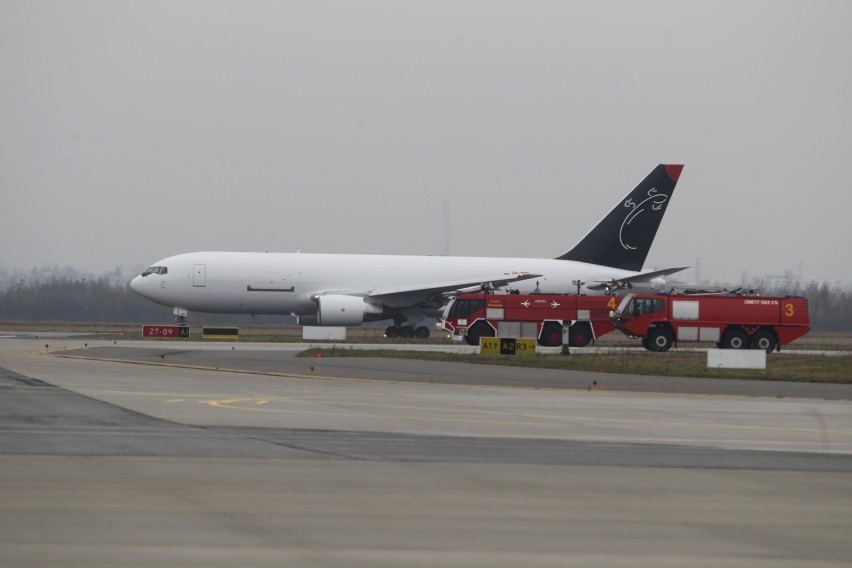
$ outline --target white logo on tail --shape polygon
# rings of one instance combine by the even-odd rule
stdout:
[[[624,242],[623,232],[626,226],[633,222],[649,205],[653,211],[660,211],[668,200],[670,196],[657,192],[656,188],[651,188],[648,192],[648,197],[639,203],[634,202],[632,198],[628,198],[623,205],[631,210],[625,218],[621,226],[619,233],[619,238],[621,246],[626,250],[636,250],[637,247]]]

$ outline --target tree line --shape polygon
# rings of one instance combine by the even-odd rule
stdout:
[[[3,280],[0,273],[0,321],[118,322],[163,323],[172,321],[173,316],[170,308],[157,305],[135,294],[129,287],[130,278],[118,270],[98,277],[84,276],[67,268],[63,270],[42,271],[25,276],[17,275]],[[811,282],[804,287],[792,280],[774,288],[762,287],[763,295],[802,295],[808,299],[812,329],[816,331],[837,332],[852,332],[852,291],[841,290],[826,283]],[[293,324],[294,318],[287,316],[248,316],[189,313],[192,323],[259,324]]]
[[[839,290],[824,283],[811,282],[803,291],[802,295],[808,299],[811,326],[814,331],[845,332],[852,331],[852,292]]]
[[[118,270],[98,277],[84,276],[68,268],[52,272],[42,270],[30,272],[29,278],[20,275],[4,280],[0,286],[0,321],[53,322],[78,322],[145,323],[164,324],[174,320],[171,308],[158,305],[137,295],[129,286],[129,278]],[[295,319],[289,316],[258,316],[190,313],[190,322],[201,324],[295,324]]]

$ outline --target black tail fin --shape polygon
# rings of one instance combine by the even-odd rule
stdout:
[[[627,270],[638,271],[642,268],[684,165],[668,165],[660,164],[621,202],[572,249],[557,259],[570,260],[602,265]]]

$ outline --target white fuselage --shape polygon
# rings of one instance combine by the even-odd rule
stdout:
[[[196,311],[222,313],[311,315],[316,313],[318,295],[333,294],[360,296],[382,293],[381,302],[388,307],[402,308],[414,306],[428,297],[423,291],[432,284],[479,279],[486,283],[498,277],[521,273],[540,274],[537,278],[513,283],[509,286],[522,292],[561,293],[577,293],[577,279],[587,284],[634,276],[640,273],[566,260],[516,258],[279,253],[197,252],[177,255],[162,260],[155,264],[167,270],[135,277],[131,284],[134,291],[156,303]]]

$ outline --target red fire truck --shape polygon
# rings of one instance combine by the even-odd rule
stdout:
[[[536,337],[539,345],[557,347],[563,345],[563,329],[567,328],[569,346],[586,346],[597,338],[613,330],[614,326],[609,317],[609,312],[618,306],[619,298],[614,296],[472,293],[457,296],[445,309],[442,324],[443,329],[462,337],[469,345],[479,345],[480,337]]]
[[[720,349],[761,349],[770,352],[806,334],[810,330],[807,300],[801,297],[766,297],[731,294],[719,295],[659,294],[630,294],[625,297],[611,315],[614,326],[629,336],[641,338],[643,347],[651,351],[661,352],[669,350],[675,342],[715,342]]]

